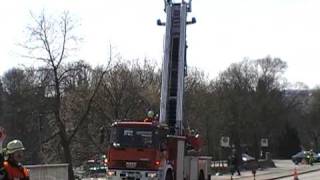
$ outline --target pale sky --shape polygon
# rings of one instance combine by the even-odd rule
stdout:
[[[303,82],[311,88],[320,84],[320,9],[320,0],[192,0],[193,10],[189,17],[196,17],[197,23],[188,27],[187,40],[189,46],[187,55],[188,65],[197,67],[209,74],[210,78],[214,78],[232,63],[241,61],[245,58],[253,59],[262,58],[268,55],[280,58],[288,63],[288,68],[285,76],[290,83]],[[52,14],[59,14],[66,9],[79,20],[81,24],[79,31],[84,39],[81,48],[78,53],[77,59],[83,59],[94,66],[105,63],[109,53],[108,48],[110,42],[121,55],[128,59],[149,57],[161,65],[163,54],[163,37],[165,29],[156,25],[157,18],[165,20],[163,0],[58,0],[2,0],[0,8],[0,74],[13,67],[22,65],[29,66],[33,63],[31,60],[20,58],[16,44],[25,41],[23,30],[32,21],[29,12],[39,13],[44,9]]]

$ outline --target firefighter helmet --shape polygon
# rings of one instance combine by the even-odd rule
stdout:
[[[6,152],[7,154],[11,154],[17,151],[21,151],[26,149],[25,148],[20,140],[14,140],[10,141],[7,145]]]

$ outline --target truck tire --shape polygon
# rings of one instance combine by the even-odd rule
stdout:
[[[199,173],[199,175],[198,180],[205,180],[204,171],[201,169]]]
[[[173,180],[173,175],[171,170],[168,170],[166,174],[165,180]]]

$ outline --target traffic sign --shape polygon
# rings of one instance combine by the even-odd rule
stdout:
[[[230,147],[230,137],[224,136],[222,136],[220,140],[220,145],[223,147]]]
[[[261,147],[268,147],[268,139],[266,138],[262,138],[261,141]]]

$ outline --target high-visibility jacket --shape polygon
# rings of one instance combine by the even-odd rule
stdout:
[[[29,180],[29,170],[21,166],[15,166],[11,164],[7,161],[4,161],[3,163],[3,167],[7,174],[7,176],[8,180]]]
[[[199,151],[200,150],[203,143],[201,138],[197,136],[193,135],[187,135],[186,143],[187,142],[190,146],[191,144],[192,149],[197,150],[195,151]]]
[[[150,122],[154,121],[154,118],[152,118],[148,117],[144,119],[144,122]]]

